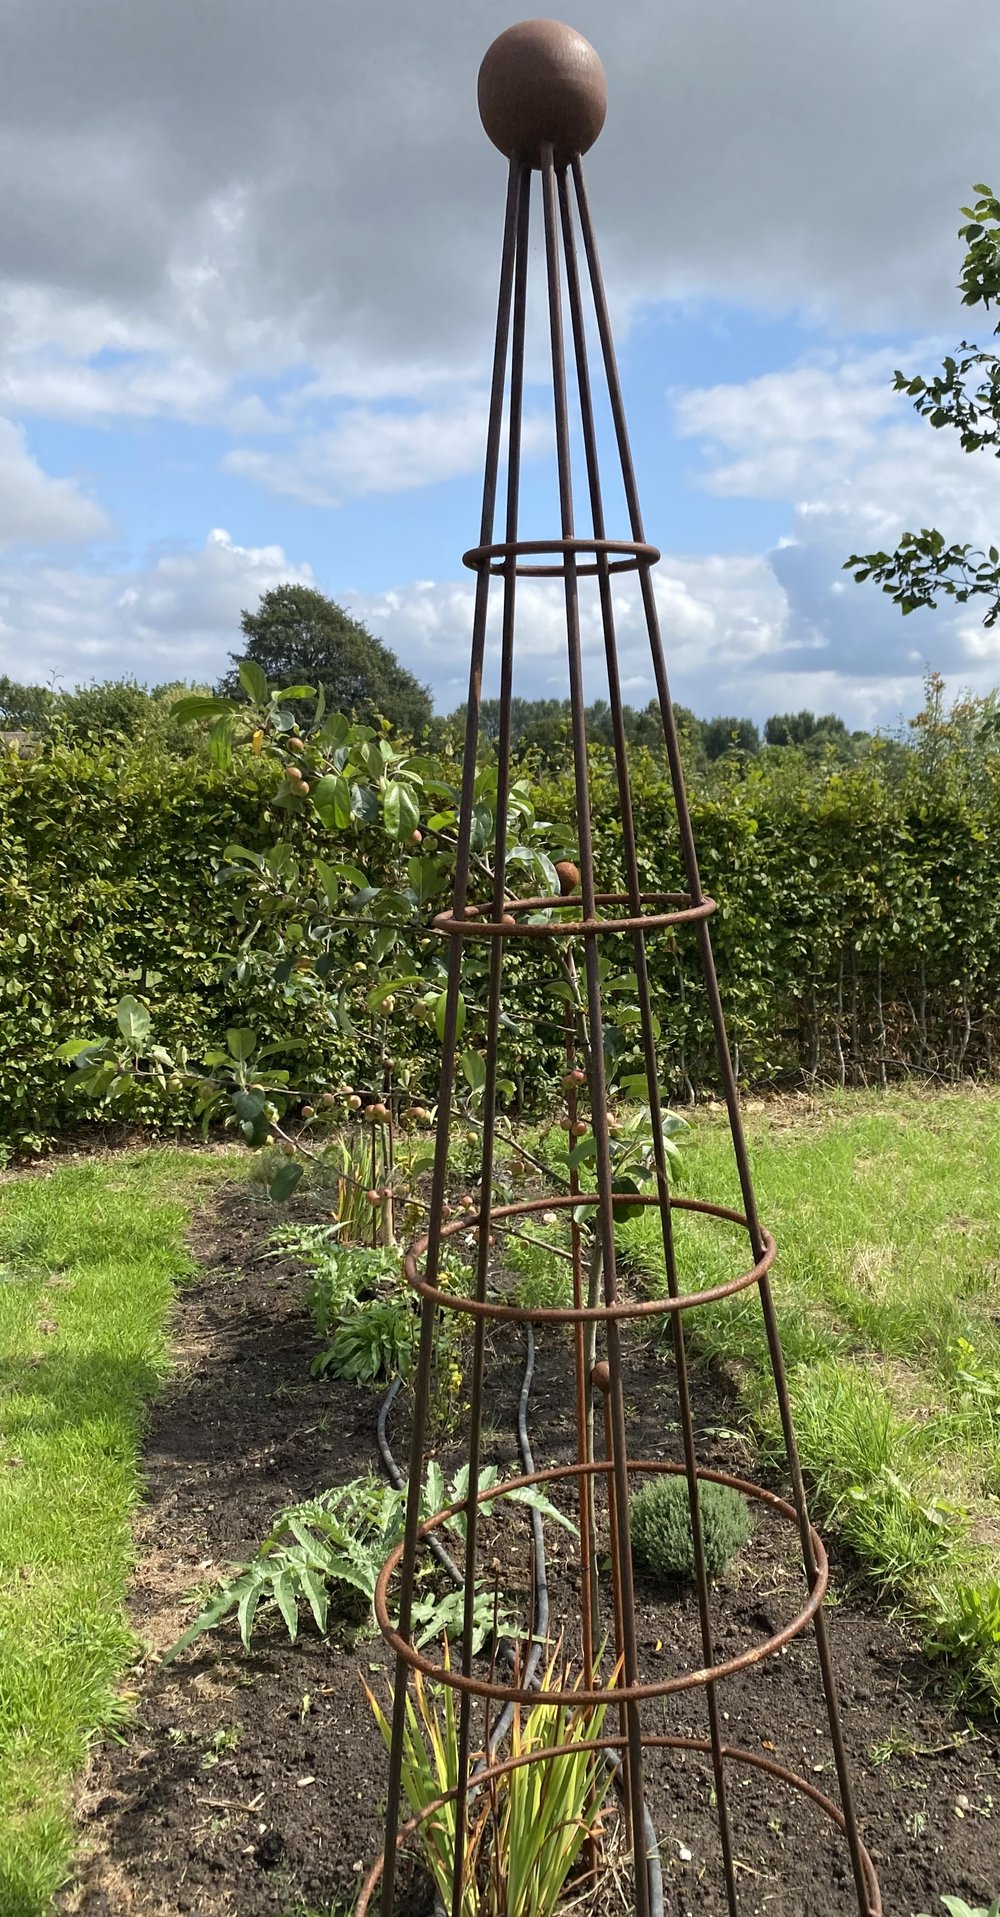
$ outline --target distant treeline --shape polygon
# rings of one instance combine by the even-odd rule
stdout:
[[[27,732],[36,737],[63,737],[70,741],[114,737],[134,740],[153,734],[182,753],[190,750],[190,735],[172,722],[172,705],[198,687],[176,681],[149,689],[130,678],[94,683],[69,691],[18,682],[0,675],[0,730]],[[872,734],[850,730],[836,714],[817,715],[808,710],[770,716],[761,730],[750,718],[735,716],[700,717],[680,704],[673,709],[688,753],[695,763],[710,764],[724,757],[754,756],[765,747],[794,746],[817,758],[831,754],[852,763],[868,748]],[[534,754],[548,766],[557,766],[565,758],[569,741],[570,707],[567,699],[514,699],[511,705],[511,741],[518,758]],[[662,721],[655,699],[643,708],[624,706],[624,729],[629,745],[656,752],[663,747]],[[465,707],[446,715],[429,715],[419,729],[420,741],[435,750],[459,752],[465,732]],[[598,744],[613,744],[611,710],[607,700],[596,701],[586,709],[588,738]],[[480,734],[484,748],[495,744],[499,734],[499,700],[483,701]]]

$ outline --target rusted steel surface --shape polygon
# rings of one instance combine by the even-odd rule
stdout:
[[[592,48],[570,29],[548,21],[522,23],[493,43],[479,77],[485,130],[510,158],[479,540],[463,557],[476,576],[461,799],[452,905],[433,920],[448,957],[434,1164],[426,1230],[403,1261],[421,1313],[405,1530],[378,1581],[374,1610],[396,1659],[385,1851],[362,1886],[358,1917],[378,1898],[382,1917],[393,1917],[397,1851],[430,1813],[402,1822],[403,1741],[408,1675],[413,1670],[458,1696],[457,1779],[440,1803],[454,1801],[456,1826],[450,1914],[465,1910],[464,1843],[470,1794],[529,1758],[491,1760],[491,1728],[501,1707],[610,1705],[619,1715],[619,1735],[565,1747],[615,1753],[627,1831],[645,1834],[634,1875],[634,1917],[659,1917],[662,1906],[647,1855],[646,1767],[663,1748],[710,1756],[727,1917],[741,1912],[728,1802],[730,1767],[751,1765],[806,1796],[843,1832],[851,1866],[850,1906],[862,1917],[880,1917],[876,1875],[859,1833],[823,1610],[829,1567],[821,1539],[809,1519],[771,1290],[775,1246],[758,1215],[709,929],[716,902],[702,890],[653,582],[659,552],[645,537],[604,287],[580,157],[601,131],[605,102],[603,70]],[[743,1209],[673,1195],[665,1143],[653,1124],[653,1190],[626,1198],[659,1213],[667,1296],[637,1299],[621,1289],[614,1228],[616,1204],[605,1063],[601,954],[611,939],[630,942],[643,1072],[651,1112],[662,1109],[661,1070],[649,975],[649,944],[663,934],[695,941]],[[585,1073],[566,1093],[571,1127],[586,1107],[594,1147],[587,1192],[571,1169],[566,1190],[514,1203],[495,1203],[498,1064],[505,1009],[504,955],[511,940],[534,939],[578,982],[579,1009],[565,1017],[565,1065]],[[510,1489],[557,1485],[572,1493],[580,1521],[577,1610],[560,1624],[582,1667],[582,1685],[537,1692],[522,1664],[509,1683],[501,1662],[473,1655],[473,1620],[483,1512]],[[508,895],[506,865],[518,595],[520,578],[562,581],[578,865],[559,869],[559,896],[520,898]],[[688,1313],[755,1291],[760,1302],[791,1486],[791,1499],[700,1464],[690,1395],[685,1325]],[[575,1462],[480,1488],[488,1331],[496,1324],[573,1327]],[[716,1653],[699,1503],[704,1483],[727,1485],[797,1533],[806,1590],[803,1602],[783,1628],[728,1659]],[[701,1640],[702,1664],[647,1682],[638,1652],[629,1515],[633,1482],[659,1473],[687,1482]],[[759,1665],[811,1629],[838,1780],[839,1806],[778,1762],[731,1746],[723,1736],[719,1685]],[[679,831],[685,891],[644,888],[634,826],[616,630],[615,580],[625,572],[637,582]],[[520,469],[533,177],[540,174],[541,250],[552,378],[559,528],[551,537],[521,536]],[[467,1499],[425,1518],[421,1514],[436,1322],[444,1311],[472,1319]],[[456,1221],[447,1205],[465,940],[490,941],[478,1204]],[[593,844],[580,581],[597,593],[615,765],[624,890],[599,889]],[[573,1306],[524,1308],[498,1292],[492,1278],[491,1245],[543,1213],[570,1211]],[[669,1322],[675,1369],[664,1389],[664,1422],[680,1424],[682,1462],[629,1456],[623,1327]],[[450,1667],[415,1649],[412,1626],[416,1578],[426,1541],[457,1516],[466,1527],[463,1633]],[[490,593],[501,591],[495,856],[491,875],[472,861],[474,790]],[[730,1279],[695,1290],[686,1282],[673,1234],[676,1214],[699,1215],[745,1233],[749,1261]],[[588,341],[588,297],[597,337],[627,515],[627,537],[608,537]],[[644,1727],[643,1710],[656,1700],[683,1692],[705,1697],[708,1738],[654,1735]],[[468,1297],[438,1281],[442,1251],[472,1228],[476,1277]],[[591,1524],[600,1499],[612,1540],[610,1594],[598,1587]],[[578,421],[589,524],[577,529],[572,448]],[[600,1257],[598,1296],[588,1301],[579,1207]],[[602,1634],[615,1643],[619,1681],[602,1684],[594,1644]],[[595,1397],[605,1456],[592,1455]],[[503,474],[502,538],[496,537]]]

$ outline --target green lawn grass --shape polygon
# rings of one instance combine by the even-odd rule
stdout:
[[[814,1516],[849,1542],[867,1575],[918,1624],[926,1650],[947,1656],[966,1695],[1000,1708],[1000,1137],[1000,1096],[973,1092],[850,1096],[749,1105],[747,1125],[760,1213],[779,1243],[774,1285],[801,1455],[809,1478]],[[767,1449],[783,1456],[759,1303],[755,1290],[687,1315],[691,1347],[701,1358],[730,1366]],[[686,1192],[740,1206],[727,1127],[720,1115],[698,1114],[686,1151]],[[741,1235],[705,1221],[677,1218],[684,1289],[735,1275]],[[623,1227],[623,1240],[653,1287],[663,1280],[654,1218]]]
[[[134,1551],[128,1519],[139,1493],[139,1456],[144,1410],[164,1371],[166,1320],[176,1283],[192,1271],[182,1232],[193,1207],[232,1164],[210,1154],[164,1149],[55,1165],[50,1172],[0,1185],[0,1907],[5,1917],[41,1917],[64,1878],[74,1839],[68,1788],[94,1734],[113,1732],[127,1708],[116,1690],[134,1647],[122,1607]]]

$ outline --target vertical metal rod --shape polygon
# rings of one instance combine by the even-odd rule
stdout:
[[[557,186],[552,146],[546,145],[541,152],[545,243],[562,539],[572,539],[574,531],[571,464],[559,257]],[[592,931],[584,935],[589,1034],[590,1078],[606,1302],[616,1302],[616,1282],[612,1172],[609,1144],[597,934]],[[593,922],[596,913],[576,555],[568,550],[563,553],[579,859],[584,918]],[[612,1483],[618,1518],[624,1667],[626,1686],[638,1684],[638,1661],[628,1509],[627,1443],[619,1329],[616,1320],[608,1319],[607,1331],[613,1458]],[[626,1784],[631,1823],[638,1851],[644,1829],[643,1765],[639,1708],[634,1698],[627,1705],[628,1738]],[[636,1917],[649,1917],[649,1881],[644,1857],[635,1856]]]
[[[597,1601],[597,1569],[592,1552],[593,1522],[593,1484],[590,1474],[581,1474],[578,1483],[578,1503],[580,1538],[581,1625],[584,1685],[588,1689],[593,1687]],[[573,1327],[575,1402],[578,1459],[584,1463],[591,1463],[587,1409],[591,1385],[586,1373],[586,1335],[584,1323],[578,1320]],[[579,1310],[584,1304],[581,1227],[571,1213],[572,1292],[574,1309]],[[567,1012],[566,1064],[569,1071],[576,1068],[576,1011],[570,1007]],[[567,1108],[571,1127],[576,1122],[579,1106],[577,1091],[575,1085],[568,1091]],[[575,1196],[580,1190],[578,1167],[571,1163],[569,1173],[570,1193]],[[572,1146],[574,1135],[571,1129],[568,1135]]]
[[[526,166],[520,169],[513,300],[507,474],[506,541],[517,538],[531,173]],[[504,941],[501,935],[492,940],[487,1015],[480,1200],[477,1255],[476,1298],[484,1302],[487,1292],[495,1143],[495,1122]],[[497,758],[496,828],[492,914],[494,923],[502,923],[506,893],[507,810],[509,797],[516,572],[516,557],[509,556],[504,569],[500,689],[500,727]],[[462,1654],[462,1674],[472,1674],[479,1512],[478,1500],[482,1443],[482,1417],[486,1323],[482,1317],[475,1318],[470,1407],[470,1439],[467,1502]],[[452,1888],[452,1917],[461,1917],[464,1894],[464,1859],[468,1804],[472,1694],[464,1690],[460,1700],[455,1805],[455,1858]]]
[[[513,282],[520,169],[512,160],[508,178],[482,506],[480,543],[490,543],[494,523]],[[435,1313],[432,1301],[426,1300],[421,1313],[421,1330],[415,1386],[408,1489],[400,1583],[399,1632],[407,1640],[410,1633],[432,1357]],[[462,960],[461,939],[452,939],[450,948],[433,1179],[429,1210],[426,1272],[430,1283],[436,1280],[445,1195]],[[472,814],[489,588],[489,569],[483,566],[477,576],[463,770],[454,884],[454,912],[464,915],[470,866]],[[396,1845],[401,1805],[407,1666],[397,1654],[386,1810],[386,1831],[380,1917],[392,1917],[397,1856]]]
[[[608,309],[581,162],[573,161],[573,172],[632,533],[637,542],[645,538]],[[688,891],[696,904],[703,898],[697,857],[686,794],[677,731],[669,689],[650,565],[646,560],[639,565],[639,578],[676,808]],[[749,1234],[755,1260],[762,1255],[763,1245],[735,1079],[707,921],[699,922],[697,929],[703,974]],[[849,1767],[847,1760],[825,1618],[821,1607],[814,1618],[817,1646],[859,1911],[866,1917],[870,1907]],[[817,1575],[806,1500],[771,1289],[766,1275],[758,1285],[797,1516],[807,1585],[813,1590]]]
[[[609,1498],[609,1536],[612,1576],[616,1663],[620,1665],[623,1660],[622,1626],[623,1604],[620,1563],[620,1534],[616,1499],[612,1494]],[[601,1392],[602,1404],[605,1456],[609,1464],[613,1462],[614,1450],[609,1369],[606,1364],[598,1364],[595,1368],[594,1389]],[[623,1738],[627,1738],[627,1712],[623,1701],[618,1708],[620,1732]],[[628,1822],[629,1806],[626,1802],[626,1841],[632,1846],[634,1854],[635,1832]],[[639,1870],[639,1862],[636,1858],[635,1869]]]
[[[631,916],[641,917],[641,889],[631,796],[610,572],[606,553],[597,553],[597,572],[604,638],[627,887]],[[652,1123],[653,1155],[669,1295],[679,1292],[670,1206],[669,1180],[660,1115],[661,1097],[644,932],[636,931],[633,942],[644,1063]],[[579,272],[566,176],[559,182],[569,301],[575,348],[583,439],[595,539],[604,539],[606,534]],[[709,1586],[705,1561],[694,1426],[681,1312],[673,1312],[671,1320],[685,1467],[688,1490],[703,1659],[707,1668],[715,1662]],[[738,1897],[718,1701],[714,1684],[708,1684],[706,1694],[722,1858],[730,1917],[738,1917]]]

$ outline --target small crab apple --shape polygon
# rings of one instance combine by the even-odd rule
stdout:
[[[579,869],[571,860],[556,861],[555,869],[559,882],[561,894],[566,897],[576,891],[580,883],[580,874]]]
[[[328,1091],[321,1094],[319,1102],[324,1109],[329,1109],[335,1107],[338,1101],[337,1096],[333,1093]]]
[[[379,1191],[374,1188],[369,1188],[365,1193],[366,1201],[373,1207],[378,1205],[381,1201]]]
[[[586,1084],[586,1075],[580,1068],[574,1068],[564,1074],[561,1081],[562,1087],[566,1092],[576,1088],[580,1088]]]
[[[420,845],[423,840],[423,833],[418,829],[414,829],[410,836],[410,843],[416,846]]]
[[[357,1094],[353,1094],[347,1098],[347,1104],[349,1109],[357,1111],[361,1108],[361,1099]]]
[[[305,743],[298,735],[294,735],[289,738],[288,744],[291,751],[297,753],[301,753],[305,751]]]
[[[315,1116],[315,1108],[309,1104],[304,1104],[301,1109],[301,1114],[302,1118],[308,1120]]]

